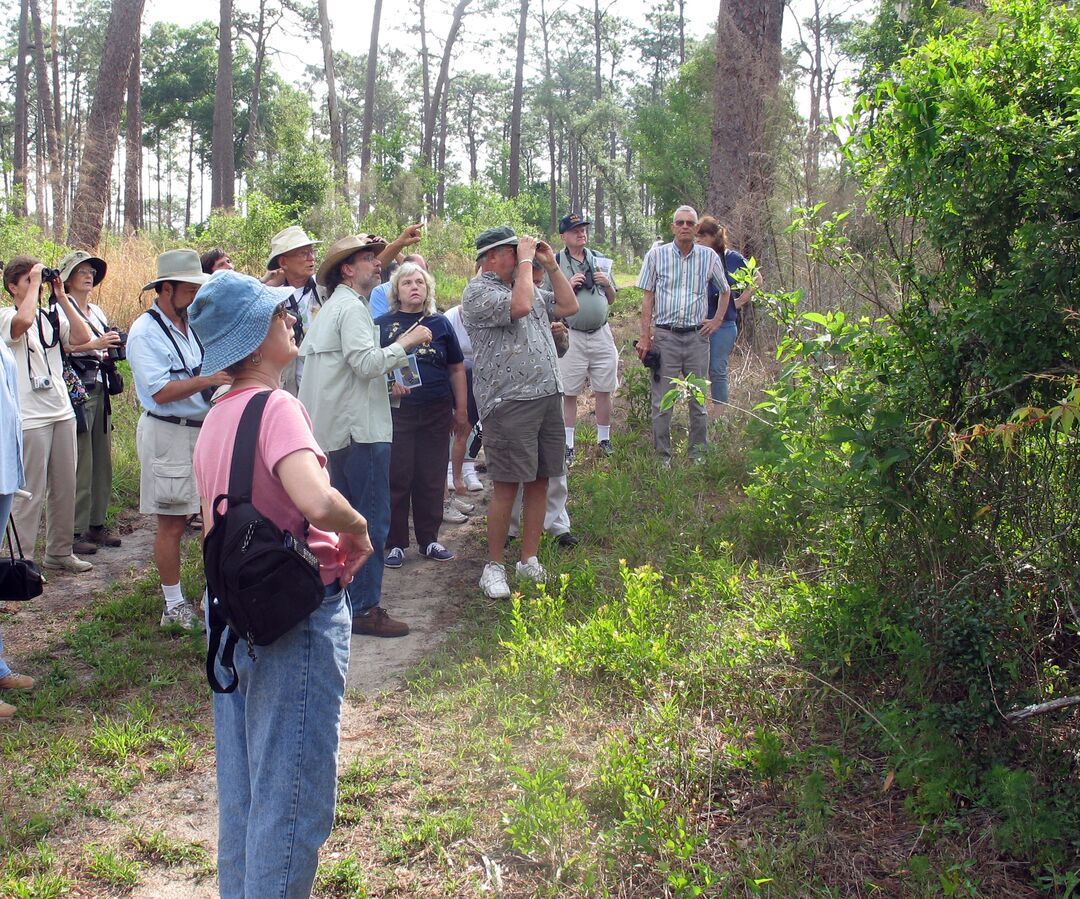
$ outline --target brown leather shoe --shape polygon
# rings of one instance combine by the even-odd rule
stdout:
[[[16,713],[16,707],[0,701],[0,720],[13,717]]]
[[[76,534],[72,546],[72,552],[79,556],[96,554],[98,548],[98,544],[90,539],[89,534]]]
[[[11,673],[0,679],[0,689],[11,689],[28,690],[34,687],[35,681],[32,677],[15,673]]]
[[[89,531],[81,536],[82,538],[103,547],[115,548],[121,546],[121,539],[107,528],[103,526],[99,527],[91,527]]]
[[[355,616],[352,620],[352,633],[355,634],[389,638],[405,636],[410,632],[409,626],[404,622],[394,619],[380,606],[375,606],[366,613]]]

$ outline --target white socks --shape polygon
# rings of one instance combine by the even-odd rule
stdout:
[[[165,599],[166,611],[172,611],[185,603],[185,600],[182,591],[181,585],[178,583],[174,585],[161,585]]]
[[[598,442],[609,440],[611,427],[610,425],[601,425],[597,424],[597,438]]]
[[[574,448],[575,438],[575,428],[569,427],[564,429],[565,433],[565,443],[568,448]]]

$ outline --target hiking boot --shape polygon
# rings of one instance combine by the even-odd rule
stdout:
[[[558,547],[565,549],[571,549],[580,543],[580,538],[574,535],[570,532],[565,532],[559,535],[554,539]]]
[[[91,527],[89,531],[82,535],[83,539],[87,540],[99,546],[111,548],[115,548],[121,546],[121,539],[106,527],[102,526]]]
[[[35,682],[32,677],[15,673],[10,673],[0,680],[0,689],[8,689],[29,690],[34,687]]]
[[[405,636],[410,632],[409,626],[404,622],[394,619],[380,606],[375,606],[366,612],[352,617],[352,634],[389,638]]]
[[[454,559],[455,555],[438,542],[432,542],[424,549],[419,551],[421,555],[428,559],[436,561],[449,561]]]
[[[92,563],[84,561],[73,554],[61,557],[54,556],[46,554],[42,563],[44,568],[52,570],[63,570],[72,573],[82,573],[90,570],[94,567]]]
[[[565,464],[567,468],[571,467],[573,465],[575,458],[575,448],[573,447],[567,446],[565,450]]]
[[[403,549],[396,547],[389,549],[384,561],[384,566],[387,568],[397,569],[402,567],[405,558]]]
[[[16,715],[16,707],[12,705],[2,702],[0,702],[0,720],[12,718]]]
[[[179,606],[171,610],[166,609],[162,614],[160,621],[160,627],[179,627],[189,631],[198,629],[202,626],[193,606],[189,602],[185,602]]]
[[[80,555],[90,555],[95,554],[98,550],[98,544],[94,542],[90,539],[88,534],[76,534],[73,541],[72,548],[73,553]]]
[[[516,573],[519,578],[531,580],[538,583],[543,582],[546,578],[546,571],[539,562],[536,556],[532,556],[523,562],[520,561],[516,563]]]
[[[502,563],[494,562],[489,562],[485,565],[479,584],[487,597],[494,599],[505,599],[510,597],[511,593],[506,577],[505,568]]]
[[[609,457],[613,455],[615,451],[615,449],[609,439],[598,441],[598,447],[602,454]]]
[[[444,506],[443,517],[443,522],[451,524],[460,524],[469,520],[468,516],[458,509],[453,502],[447,502]]]

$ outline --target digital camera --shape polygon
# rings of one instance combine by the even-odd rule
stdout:
[[[32,389],[36,391],[43,391],[52,389],[53,381],[50,376],[31,376],[30,379]]]

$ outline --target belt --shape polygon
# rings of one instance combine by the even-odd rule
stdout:
[[[601,325],[596,328],[590,329],[577,328],[571,326],[570,329],[571,330],[586,334],[591,334],[596,332],[602,329],[606,324],[606,323]]]
[[[161,415],[149,411],[146,413],[149,417],[169,423],[194,428],[201,428],[203,424],[203,420],[199,420],[187,418],[183,418],[172,416]]]
[[[696,326],[691,326],[687,327],[656,323],[656,327],[673,333],[687,333],[696,332],[700,329]]]

